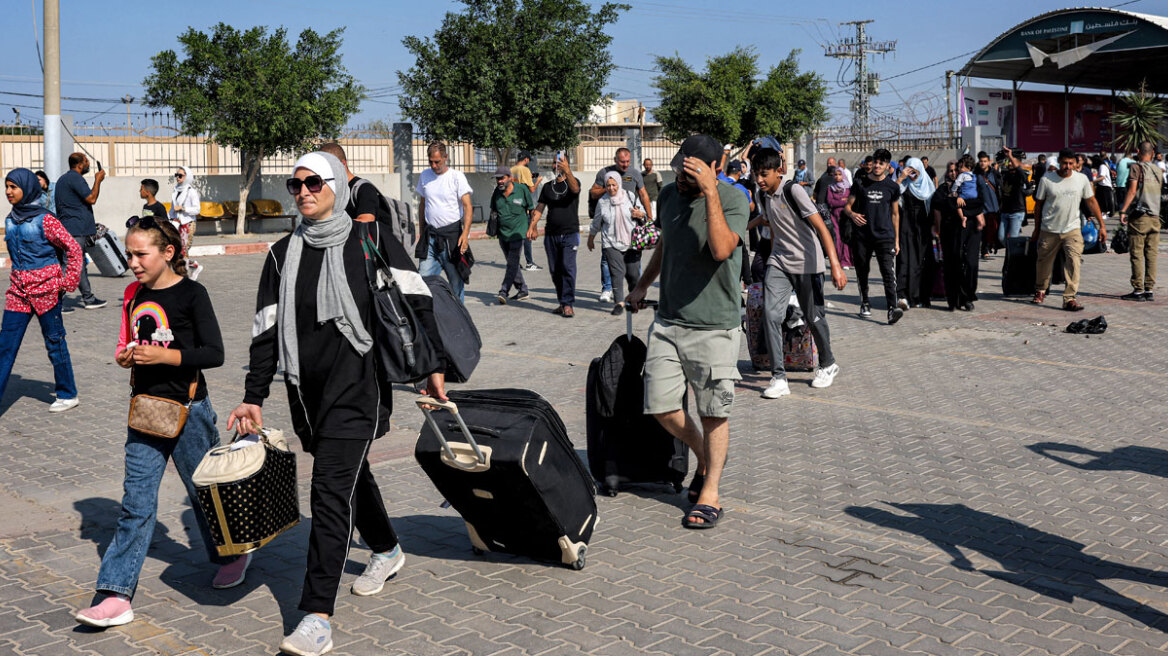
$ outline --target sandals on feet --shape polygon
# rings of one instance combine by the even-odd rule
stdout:
[[[688,499],[690,503],[696,503],[700,496],[704,483],[704,474],[695,474],[692,479],[688,489]]]
[[[697,504],[689,511],[683,520],[683,527],[690,529],[707,529],[715,527],[723,513],[723,509],[703,504]]]

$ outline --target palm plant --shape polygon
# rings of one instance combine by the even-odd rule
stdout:
[[[1112,125],[1115,131],[1114,146],[1117,151],[1127,153],[1135,152],[1141,142],[1148,141],[1157,144],[1164,142],[1165,138],[1159,131],[1160,124],[1168,115],[1163,99],[1158,96],[1147,92],[1145,84],[1141,83],[1139,91],[1135,93],[1130,93],[1122,98],[1124,109],[1117,110],[1112,115]]]

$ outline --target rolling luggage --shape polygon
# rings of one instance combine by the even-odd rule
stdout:
[[[415,449],[415,458],[437,489],[464,519],[474,552],[498,551],[561,563],[578,570],[584,568],[586,548],[597,521],[594,484],[568,437],[566,428],[552,406],[537,393],[518,389],[452,391],[446,403],[426,396],[415,401],[427,417]]]
[[[689,448],[670,434],[654,417],[643,413],[643,371],[648,347],[632,332],[632,313],[626,312],[627,334],[617,338],[603,355],[592,360],[588,370],[586,390],[586,418],[587,450],[589,468],[601,491],[609,496],[616,496],[622,486],[634,483],[661,483],[672,485],[675,492],[682,491],[682,483],[688,472]]]
[[[746,333],[748,352],[752,365],[756,371],[770,372],[771,368],[771,362],[765,335],[764,283],[758,282],[750,285],[747,290],[746,313],[744,327]]]
[[[1003,262],[1002,283],[1004,296],[1019,295],[1031,295],[1035,294],[1037,257],[1037,242],[1032,242],[1029,237],[1014,237],[1006,239],[1006,256]],[[1051,285],[1065,284],[1065,276],[1063,270],[1064,255],[1060,249],[1053,262]]]
[[[813,371],[817,365],[817,352],[810,328],[804,320],[799,319],[793,327],[790,321],[784,323],[783,328],[784,362],[784,370],[788,372],[793,371]],[[795,302],[793,295],[791,302]]]
[[[92,239],[94,244],[85,250],[97,267],[102,276],[111,277],[122,277],[128,269],[128,262],[125,255],[126,250],[120,238],[113,232],[107,229],[101,234],[95,235]]]
[[[237,437],[232,443],[212,449],[203,457],[192,476],[197,495],[197,501],[207,519],[213,541],[220,556],[242,555],[256,550],[299,523],[300,519],[296,472],[296,458],[289,448],[282,432],[277,430],[264,430],[257,436]]]

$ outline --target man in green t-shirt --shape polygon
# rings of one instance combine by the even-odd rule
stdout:
[[[500,305],[506,305],[511,287],[518,291],[512,299],[522,301],[529,297],[529,292],[519,265],[519,260],[528,228],[529,214],[534,207],[534,202],[529,188],[523,184],[515,184],[509,168],[500,165],[495,172],[497,186],[492,195],[490,207],[492,214],[498,216],[498,241],[506,260],[506,269],[497,300]]]
[[[734,398],[735,381],[741,378],[736,367],[740,348],[741,248],[749,216],[747,200],[741,191],[717,180],[716,167],[723,152],[718,142],[706,134],[687,137],[671,164],[678,181],[661,188],[657,215],[663,234],[640,280],[625,300],[631,312],[643,306],[647,291],[660,274],[660,304],[656,320],[650,332],[645,370],[645,413],[654,415],[668,431],[691,447],[699,462],[690,489],[690,501],[696,503],[683,520],[684,527],[699,529],[712,528],[722,515],[718,489],[728,450],[729,435],[728,418]],[[682,405],[688,385],[693,387],[701,425],[694,422]]]

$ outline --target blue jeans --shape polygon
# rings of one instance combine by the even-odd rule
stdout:
[[[437,248],[438,240],[445,238],[431,234],[428,238],[427,253],[426,258],[419,263],[419,273],[423,276],[435,276],[444,271],[452,289],[461,302],[465,302],[464,283],[457,270],[456,263],[450,260],[448,248]]]
[[[1022,223],[1025,217],[1025,212],[1015,212],[1013,213],[1002,213],[999,217],[999,224],[997,236],[999,242],[1004,245],[1006,237],[1017,237],[1021,236]]]
[[[147,551],[152,540],[157,517],[158,491],[168,458],[173,458],[176,469],[188,492],[205,549],[210,561],[219,565],[234,561],[234,557],[220,558],[214,548],[206,519],[198,503],[191,476],[206,452],[219,444],[219,434],[216,427],[217,417],[208,398],[192,403],[187,422],[177,439],[156,438],[128,428],[125,449],[124,491],[119,519],[113,538],[103,556],[96,586],[97,590],[133,596]]]
[[[544,236],[544,245],[547,258],[549,271],[556,291],[558,300],[561,305],[573,306],[575,299],[576,258],[580,241],[579,232],[566,234]]]
[[[602,292],[612,292],[612,281],[609,266],[607,260],[602,256],[600,261],[602,288]]]
[[[55,394],[58,399],[73,399],[78,395],[66,340],[66,331],[62,321],[61,302],[44,314],[37,316],[50,361],[53,366],[55,382]],[[0,329],[0,399],[2,399],[16,358],[28,325],[34,313],[5,311]]]
[[[533,255],[532,244],[532,240],[528,239],[524,239],[523,248],[523,253],[525,258],[526,264],[530,265],[534,264]]]

